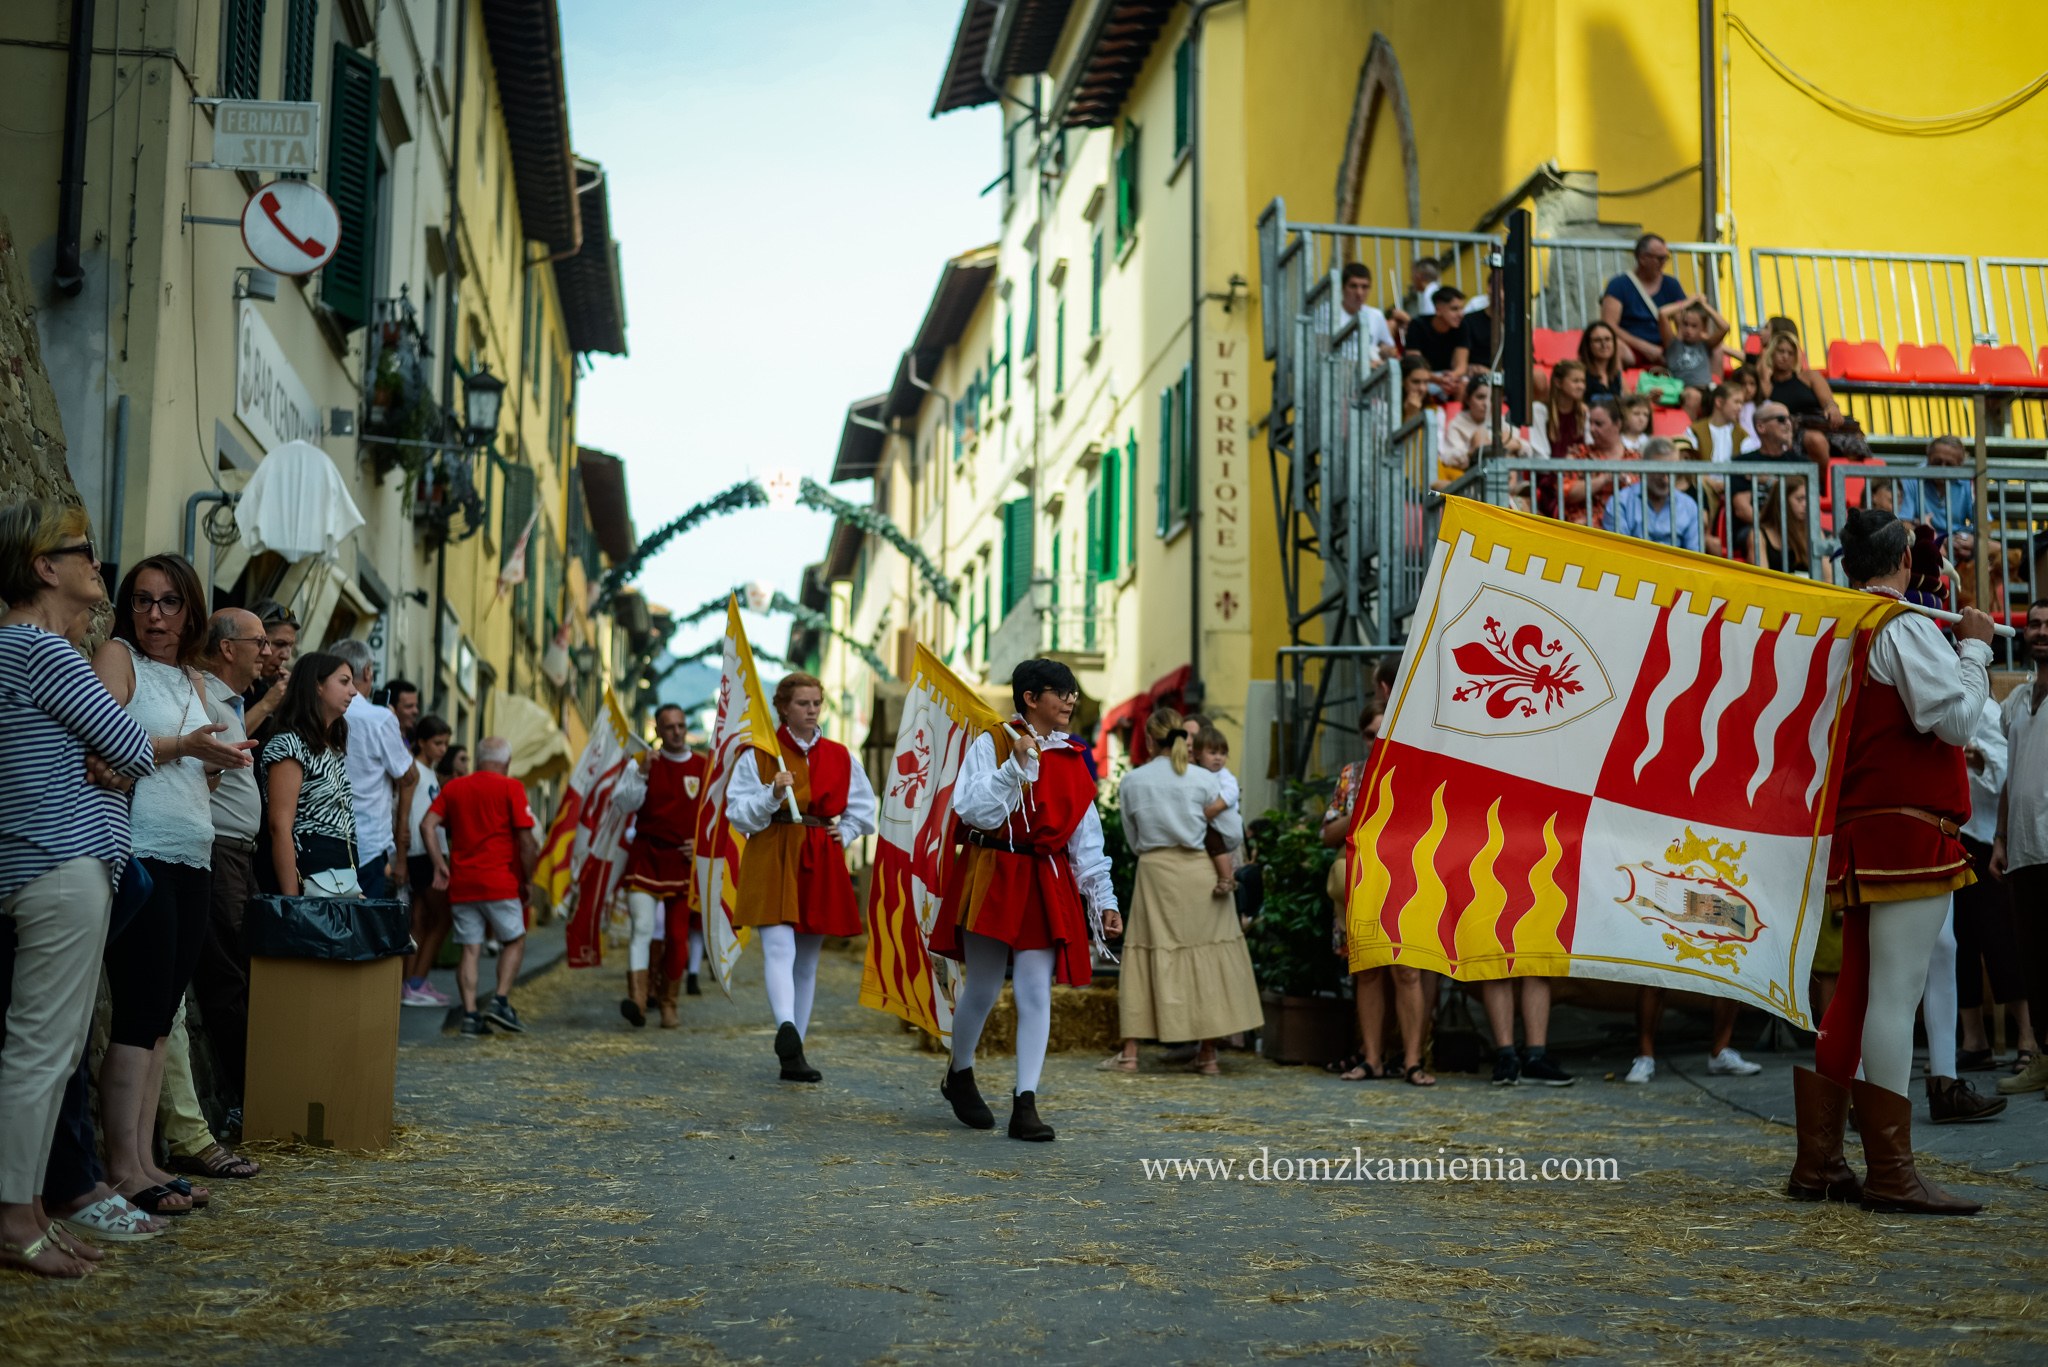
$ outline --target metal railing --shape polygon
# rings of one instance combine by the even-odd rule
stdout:
[[[1964,256],[1757,247],[1749,250],[1758,318],[1785,316],[1796,321],[1810,358],[1824,366],[1828,344],[1836,340],[1879,342],[1890,355],[1901,342],[1923,345],[1943,344],[1966,366],[1970,346],[1984,334],[1971,258]]]
[[[2044,554],[2048,554],[2048,464],[2001,461],[1987,464],[1980,513],[1974,467],[1923,464],[1837,465],[1830,470],[1834,505],[1839,511],[1853,505],[1884,508],[1914,522],[1927,521],[1949,536],[1945,554],[1957,567],[1958,590],[1966,599],[1977,599],[1977,558],[1988,555],[1990,604],[1976,603],[1995,614],[2008,614],[2037,599],[2042,580]],[[1860,499],[1851,492],[1851,480],[1863,483]]]
[[[1978,286],[1983,304],[1983,324],[1988,336],[1982,340],[2019,346],[2031,364],[2035,362],[2042,347],[2048,346],[2048,259],[2025,257],[1982,257],[1977,260]]]
[[[1601,301],[1611,280],[1635,270],[1634,240],[1538,238],[1534,239],[1536,269],[1532,302],[1532,327],[1560,331],[1580,330],[1601,316]],[[1700,294],[1722,314],[1738,334],[1749,320],[1735,247],[1720,243],[1666,242],[1671,255],[1666,270],[1691,295]]]

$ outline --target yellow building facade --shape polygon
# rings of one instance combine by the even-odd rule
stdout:
[[[604,567],[602,516],[626,517],[622,493],[593,517],[575,443],[576,378],[586,353],[624,351],[624,306],[599,167],[573,155],[554,6],[541,0],[406,0],[380,5],[282,0],[177,0],[147,7],[0,6],[0,193],[38,293],[36,320],[65,423],[72,476],[115,570],[153,552],[183,550],[212,586],[216,606],[275,598],[302,621],[302,649],[351,635],[370,642],[384,678],[411,678],[468,744],[492,730],[513,730],[553,757],[580,740],[623,645],[585,612],[584,583]],[[268,453],[295,438],[319,447],[364,521],[329,563],[251,554],[233,505]],[[333,200],[342,229],[326,266],[302,276],[260,270],[236,225],[253,192],[282,175],[303,175]],[[236,100],[285,101],[315,119],[305,170],[250,169],[215,158]],[[506,384],[492,440],[469,441],[460,430],[468,379],[485,371]],[[95,16],[91,34],[70,32],[78,14]],[[512,556],[530,520],[523,562]]]

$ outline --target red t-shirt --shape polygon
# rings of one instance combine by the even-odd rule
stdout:
[[[478,770],[447,782],[428,810],[440,817],[447,834],[450,870],[449,902],[453,903],[519,899],[521,879],[517,832],[536,827],[523,784],[504,774]]]

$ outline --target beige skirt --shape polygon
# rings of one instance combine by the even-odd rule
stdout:
[[[1177,1042],[1212,1039],[1259,1027],[1264,1019],[1258,989],[1233,898],[1216,896],[1214,865],[1202,850],[1168,848],[1140,854],[1123,944],[1119,997],[1120,1029],[1124,1037]]]

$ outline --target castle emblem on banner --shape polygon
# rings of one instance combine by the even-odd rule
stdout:
[[[1749,881],[1739,866],[1748,846],[1699,835],[1690,826],[1666,848],[1662,868],[1648,860],[1616,867],[1628,880],[1628,888],[1615,902],[1629,907],[1645,925],[1665,927],[1664,944],[1676,954],[1676,962],[1704,961],[1739,972],[1739,960],[1766,927],[1753,900],[1742,890]]]
[[[1436,726],[1472,735],[1529,735],[1569,725],[1613,700],[1613,691],[1604,667],[1580,633],[1544,605],[1494,585],[1484,586],[1445,632],[1448,662],[1439,695]]]

